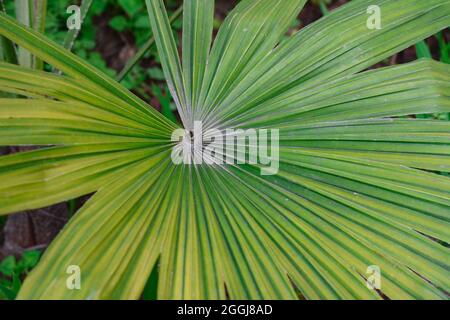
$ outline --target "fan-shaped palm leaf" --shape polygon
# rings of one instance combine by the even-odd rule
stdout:
[[[183,54],[180,59],[162,0],[146,0],[165,74],[185,128],[192,129],[196,119],[211,127],[280,129],[280,169],[278,175],[262,176],[256,165],[174,165],[171,160],[171,134],[177,127],[111,79],[44,37],[0,13],[0,34],[63,71],[66,76],[57,76],[2,63],[0,67],[0,89],[33,99],[0,99],[0,145],[46,145],[52,147],[0,158],[0,215],[41,207],[96,192],[46,252],[40,264],[27,279],[18,298],[65,299],[139,298],[152,269],[159,265],[158,298],[296,299],[379,298],[378,292],[366,288],[367,266],[378,265],[382,272],[382,292],[391,299],[444,298],[449,290],[449,250],[435,240],[450,242],[450,179],[432,172],[450,172],[450,122],[401,118],[409,114],[450,112],[450,67],[436,62],[424,61],[372,71],[363,71],[370,66],[450,25],[450,0],[354,0],[279,44],[293,18],[297,16],[306,0],[244,0],[228,15],[211,48],[213,0],[184,0]],[[67,290],[67,267],[71,265],[79,265],[82,271],[82,290]],[[381,7],[383,26],[381,30],[369,30],[366,26],[368,5]]]

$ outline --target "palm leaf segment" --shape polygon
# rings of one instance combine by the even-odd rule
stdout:
[[[432,172],[450,172],[450,122],[409,119],[404,115],[450,111],[450,67],[429,60],[367,72],[362,70],[450,25],[450,0],[355,0],[278,44],[306,0],[244,0],[228,15],[210,51],[214,2],[209,0],[185,0],[184,7],[183,55],[180,60],[162,0],[146,0],[166,77],[185,127],[191,128],[195,120],[203,120],[209,127],[280,128],[280,170],[277,176],[261,176],[257,166],[175,165],[170,160],[172,130],[178,128],[126,90],[56,44],[0,13],[0,33],[64,72],[66,76],[56,76],[1,63],[0,90],[33,99],[0,99],[0,145],[46,145],[51,147],[0,158],[0,215],[40,207],[96,192],[46,252],[38,268],[27,278],[19,298],[127,298],[139,298],[151,271],[159,266],[158,298],[329,298],[379,298],[377,291],[366,288],[367,266],[378,265],[382,272],[382,293],[391,298],[445,298],[450,288],[448,248],[434,240],[449,242],[450,179]],[[79,265],[82,271],[82,290],[67,290],[67,267],[71,265]],[[369,30],[366,25],[368,5],[379,5],[382,13],[382,30]]]

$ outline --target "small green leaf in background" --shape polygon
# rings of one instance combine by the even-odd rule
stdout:
[[[128,22],[126,18],[123,16],[116,16],[109,21],[109,26],[115,30],[119,32],[123,32],[127,27],[128,26]]]
[[[10,276],[11,280],[1,279],[0,280],[0,300],[15,300],[20,290],[22,283],[19,274],[14,272],[12,276]]]
[[[172,110],[177,108],[175,107],[173,108],[172,102],[172,98],[170,94],[168,88],[164,93],[161,88],[157,85],[153,84],[152,87],[152,92],[156,97],[160,103],[161,105],[161,113],[166,117],[174,122],[178,122]]]
[[[22,284],[21,280],[21,276],[25,276],[30,270],[36,266],[39,261],[41,254],[41,252],[35,250],[31,250],[23,253],[21,258],[18,262],[14,256],[9,256],[0,262],[0,300],[14,300],[20,290]]]
[[[123,9],[130,17],[134,17],[137,13],[143,9],[144,2],[140,0],[119,0],[118,2],[119,4]]]
[[[130,24],[131,29],[135,38],[136,44],[137,47],[141,47],[150,39],[152,34],[151,32],[151,28],[149,19],[146,13],[145,12],[141,12],[133,18]]]
[[[142,67],[138,65],[134,70],[125,77],[122,84],[128,89],[131,90],[137,89],[140,90],[140,93],[144,93],[145,90],[143,90],[140,87],[146,79],[146,74]],[[143,94],[144,97],[147,97],[147,95]]]
[[[27,251],[23,253],[21,260],[17,263],[17,267],[16,270],[18,274],[29,272],[32,268],[36,266],[39,261],[41,254],[41,252],[34,250],[30,250],[32,251]]]
[[[4,216],[0,216],[0,227],[4,226],[6,223],[7,218]]]
[[[134,27],[139,28],[146,29],[150,30],[151,26],[150,27],[150,22],[147,15],[142,15],[138,17],[134,23]]]
[[[14,273],[12,276],[11,286],[10,286],[12,290],[15,294],[16,297],[20,289],[22,283],[20,279],[20,277],[18,273]]]
[[[317,6],[319,6],[322,14],[324,16],[328,15],[330,12],[330,11],[327,6],[331,4],[331,0],[312,0],[313,3]]]
[[[0,273],[1,273],[6,276],[11,276],[13,275],[16,268],[16,263],[17,265],[16,259],[14,256],[10,256],[6,258],[0,263]]]
[[[17,292],[13,292],[15,291],[9,287],[12,284],[1,281],[3,282],[0,282],[0,300],[13,300],[16,298],[17,294]]]
[[[104,12],[106,7],[110,2],[108,1],[93,1],[92,5],[91,6],[90,11],[95,15],[99,15]]]
[[[175,30],[181,30],[183,25],[183,19],[181,18],[179,18],[175,20],[172,25]]]
[[[99,52],[92,52],[87,59],[88,59],[89,63],[105,73],[110,76],[113,77],[115,76],[116,72],[115,70],[111,69],[107,66],[106,62],[100,54]]]
[[[149,68],[147,72],[151,79],[162,81],[166,80],[162,69],[154,67],[155,68]]]

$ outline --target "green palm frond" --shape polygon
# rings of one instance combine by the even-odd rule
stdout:
[[[279,129],[280,168],[277,175],[263,176],[258,165],[175,165],[171,159],[173,131],[180,128],[111,79],[36,31],[26,28],[4,14],[0,14],[0,34],[65,73],[65,77],[0,63],[0,90],[30,99],[0,99],[0,145],[36,145],[49,147],[0,158],[0,215],[38,208],[93,193],[92,197],[77,213],[45,253],[39,265],[26,280],[18,298],[25,299],[139,299],[154,267],[158,269],[158,299],[380,299],[380,293],[366,286],[367,266],[378,265],[382,272],[382,294],[393,299],[446,299],[450,288],[448,247],[441,244],[450,242],[450,179],[437,173],[450,171],[450,122],[413,119],[406,115],[450,112],[450,66],[427,60],[365,72],[369,67],[450,25],[450,0],[354,0],[283,41],[286,30],[307,1],[303,0],[243,0],[234,8],[212,42],[213,0],[184,0],[183,53],[179,55],[163,0],[147,0],[148,10],[162,65],[185,129],[192,130],[195,121],[203,121],[208,128],[256,128]],[[367,7],[374,4],[381,7],[383,26],[380,30],[367,29]],[[79,265],[83,275],[81,290],[69,290],[66,286],[68,266]]]

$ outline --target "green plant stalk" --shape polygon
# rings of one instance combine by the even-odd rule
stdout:
[[[47,0],[33,0],[33,7],[32,9],[34,13],[32,16],[33,20],[33,28],[37,31],[41,33],[45,33],[46,20],[47,8]],[[43,70],[44,66],[44,62],[40,59],[38,57],[34,56],[33,58],[34,68],[38,70]]]
[[[28,27],[32,27],[32,0],[15,0],[15,7],[17,20]],[[18,46],[18,63],[22,66],[30,68],[34,67],[33,66],[33,59],[31,53],[22,47]]]
[[[319,2],[319,4],[321,11],[323,15],[324,16],[328,15],[330,12],[330,11],[327,6],[325,2],[325,0],[324,2],[323,0]]]
[[[47,6],[47,0],[15,0],[17,19],[22,23],[31,28],[39,32],[44,33],[45,29]],[[18,56],[18,60],[19,64],[27,67],[32,68],[39,70],[43,69],[44,64],[42,60],[34,56],[29,52],[23,48],[19,47]]]
[[[436,34],[436,37],[438,40],[440,51],[440,60],[445,63],[450,64],[450,44],[447,44],[443,35],[443,32],[440,32]]]
[[[69,217],[71,217],[76,213],[77,207],[77,199],[72,199],[67,202],[68,209],[68,213]]]
[[[128,62],[124,68],[118,75],[116,79],[119,82],[123,80],[128,74],[151,48],[155,43],[155,38],[153,35],[136,54],[132,59],[128,61]],[[170,18],[170,22],[172,23],[181,15],[183,10],[182,6],[180,6],[172,15]]]
[[[417,59],[426,58],[432,59],[432,55],[427,43],[423,40],[416,44],[416,49]]]

